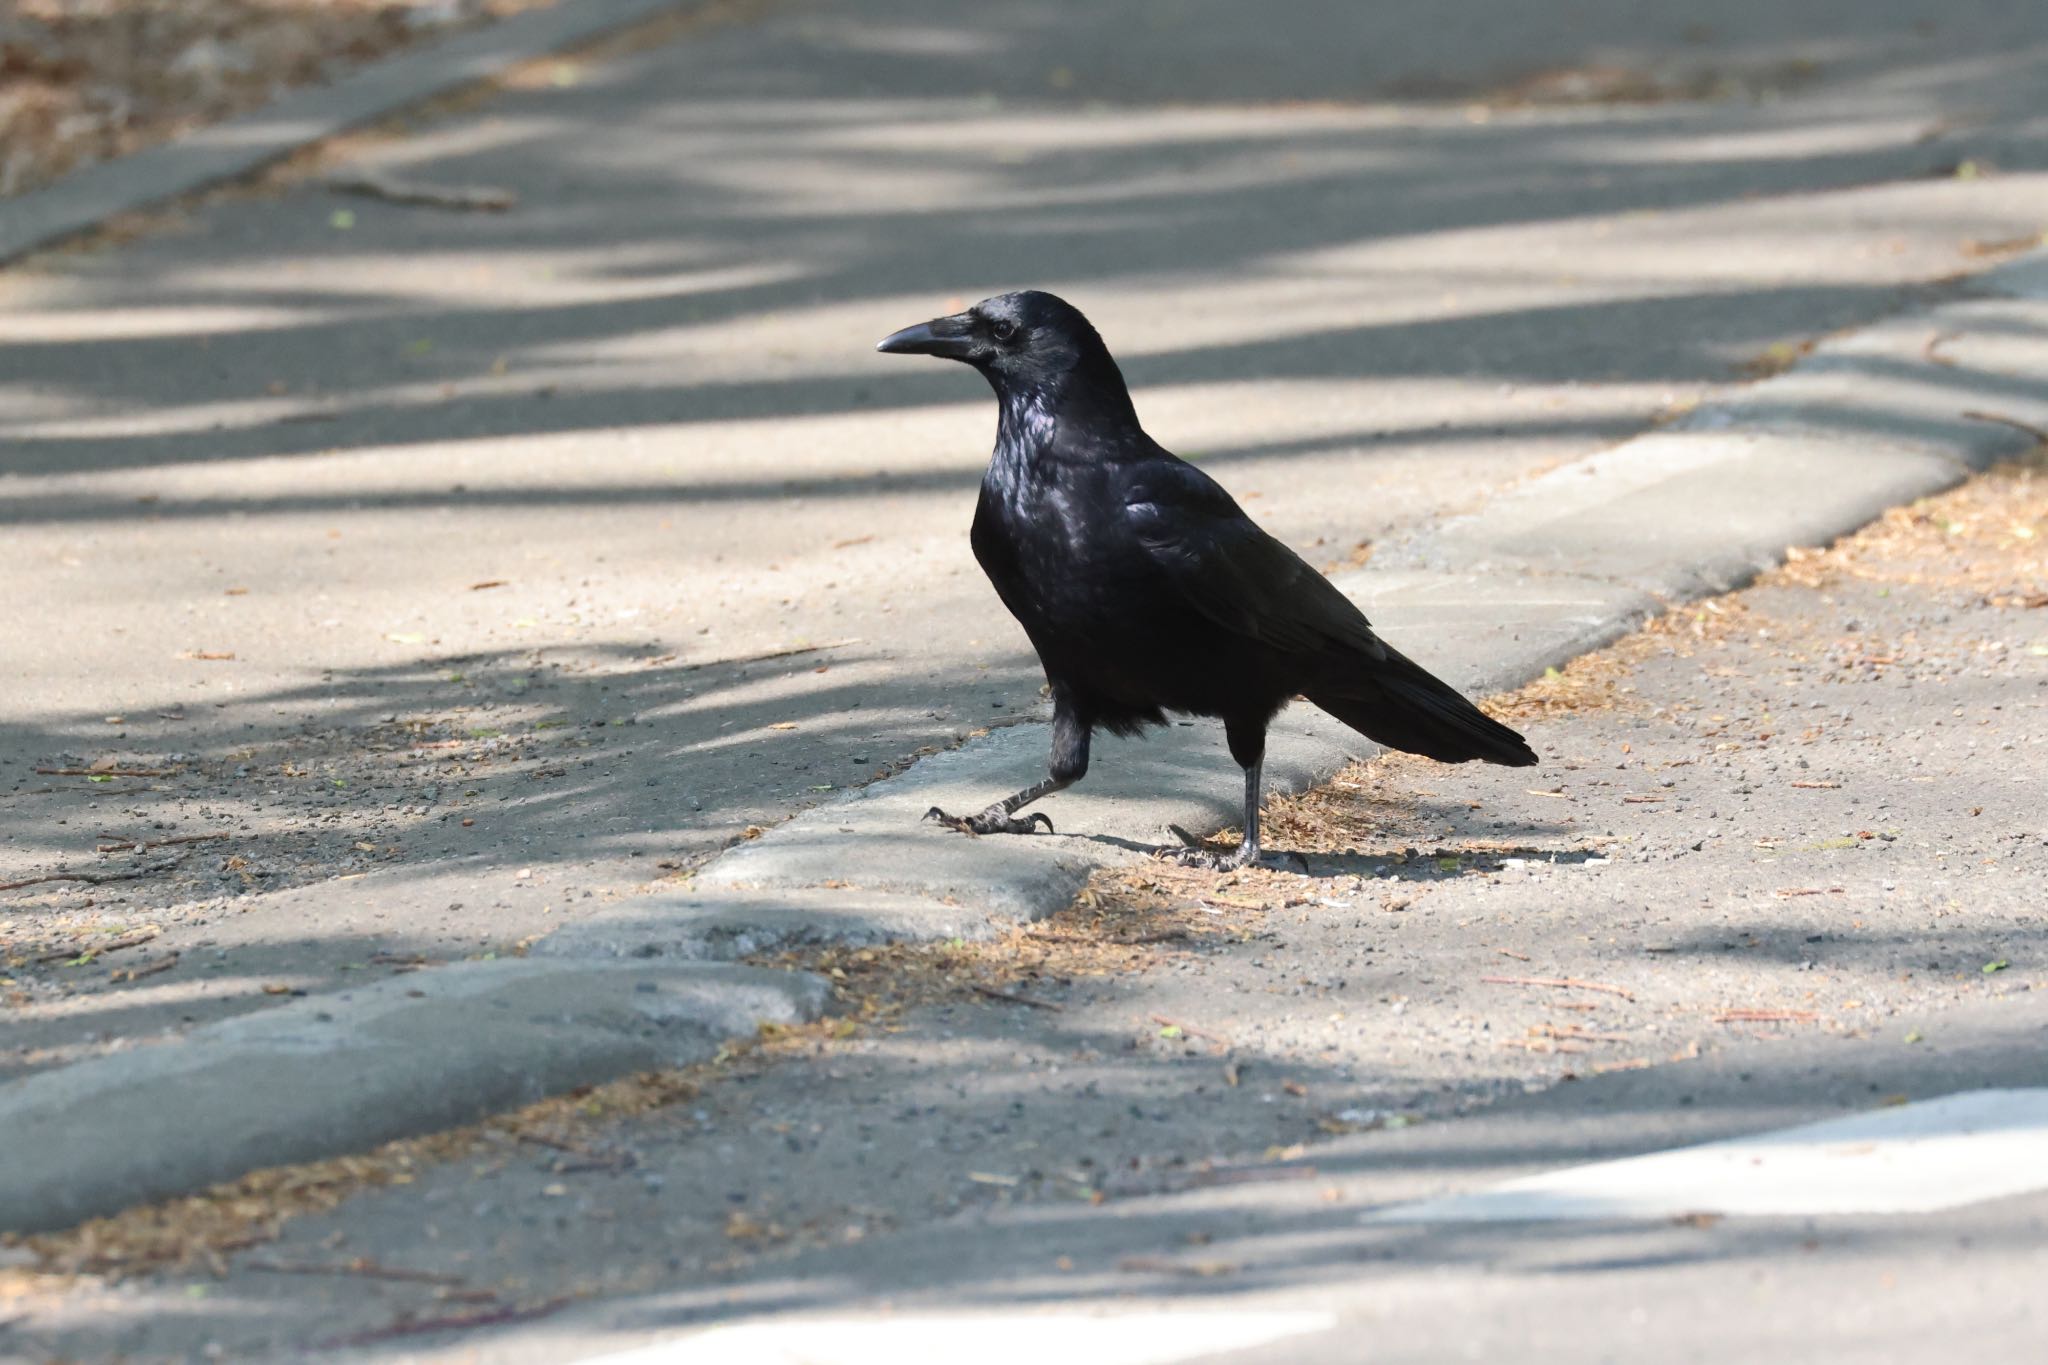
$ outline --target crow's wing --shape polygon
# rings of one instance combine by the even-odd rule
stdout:
[[[1331,583],[1280,542],[1259,529],[1218,483],[1196,468],[1161,452],[1161,457],[1139,465],[1125,481],[1122,498],[1125,521],[1151,559],[1187,604],[1228,632],[1287,654],[1323,655],[1335,648],[1383,660],[1389,652],[1358,608]]]

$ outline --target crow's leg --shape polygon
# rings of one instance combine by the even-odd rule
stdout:
[[[1182,829],[1171,827],[1186,847],[1157,849],[1156,856],[1183,866],[1219,871],[1233,870],[1256,862],[1260,855],[1259,821],[1265,728],[1262,720],[1255,725],[1227,722],[1227,739],[1232,756],[1243,766],[1245,778],[1243,836],[1238,846],[1227,853],[1205,849]]]
[[[1183,866],[1218,871],[1234,870],[1257,861],[1261,852],[1259,838],[1259,814],[1262,768],[1262,759],[1245,769],[1245,796],[1244,835],[1237,847],[1227,852],[1214,851],[1203,847],[1182,829],[1172,827],[1174,833],[1182,839],[1184,846],[1160,848],[1155,856]]]
[[[924,818],[969,835],[1004,833],[1015,834],[1033,833],[1041,821],[1047,833],[1055,832],[1051,819],[1040,811],[1019,819],[1015,813],[1024,806],[1071,786],[1087,772],[1092,728],[1060,689],[1056,690],[1050,770],[1048,778],[993,804],[975,816],[952,816],[935,806],[927,811]]]

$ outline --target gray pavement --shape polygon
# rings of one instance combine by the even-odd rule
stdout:
[[[982,934],[991,908],[1043,913],[1114,843],[1148,843],[1163,814],[1219,816],[1200,746],[1148,745],[1124,786],[1173,785],[1167,805],[1061,798],[1096,846],[1051,880],[1027,866],[1058,846],[995,850],[969,886],[887,844],[898,877],[837,898],[818,888],[865,829],[791,876],[783,849],[839,819],[832,807],[753,842],[760,828],[953,744],[958,782],[1000,777],[995,749],[1027,766],[1031,718],[1037,678],[967,558],[962,529],[989,422],[973,382],[865,359],[872,336],[962,297],[1032,282],[1088,307],[1125,361],[1154,434],[1212,465],[1266,523],[1334,568],[1371,556],[1396,571],[1347,579],[1399,643],[1443,611],[1473,622],[1434,664],[1489,686],[1612,635],[1658,600],[1735,583],[1792,540],[1823,536],[2024,442],[1963,410],[2042,424],[2037,265],[1976,278],[2048,221],[2034,19],[1898,4],[1883,13],[1739,7],[1704,30],[1673,6],[1586,22],[1476,6],[1358,36],[1350,8],[1306,5],[1281,29],[1229,8],[769,9],[662,48],[583,64],[359,154],[411,178],[511,187],[523,206],[502,220],[340,200],[312,185],[203,203],[172,228],[109,252],[44,256],[0,274],[10,385],[0,403],[0,569],[45,587],[10,642],[0,881],[64,870],[148,876],[0,892],[12,968],[9,1071],[145,1072],[135,1045],[214,1037],[234,1015],[282,1004],[292,1031],[384,973],[538,950],[566,981],[613,952],[735,956],[777,932]],[[1786,378],[1732,393],[1723,386],[1851,328]],[[1346,742],[1306,735],[1297,780],[1333,771]],[[649,896],[738,838],[747,844],[675,897]],[[874,821],[917,794],[886,782],[861,806]],[[1542,476],[1656,422],[1672,430]],[[228,836],[96,855],[99,842]],[[606,1075],[642,1055],[594,1039]],[[1742,489],[1769,478],[1784,501],[1754,507]],[[154,934],[126,960],[85,950]],[[1283,33],[1288,59],[1246,63]]]
[[[977,998],[936,1005],[784,1058],[746,1060],[689,1102],[579,1138],[584,1158],[506,1143],[287,1225],[281,1239],[209,1272],[32,1296],[17,1336],[30,1358],[283,1359],[325,1342],[343,1359],[569,1361],[647,1349],[646,1360],[1022,1359],[1049,1344],[1086,1360],[1358,1360],[1539,1360],[1950,1360],[1958,1331],[1983,1361],[2031,1360],[2040,1320],[2045,1129],[2027,1128],[2014,1194],[1933,1212],[1623,1218],[1539,1224],[1375,1218],[1398,1205],[1566,1167],[1983,1090],[2048,1087],[2038,894],[2048,863],[2035,789],[2048,777],[2048,630],[2019,596],[2048,580],[2037,546],[2048,522],[2038,463],[2030,484],[2005,476],[1931,508],[1888,543],[1701,607],[1676,628],[1634,638],[1526,704],[1540,776],[1385,758],[1350,776],[1358,815],[1308,870],[1189,885],[1224,913],[1224,931],[1160,947],[1150,968],[1039,977],[1015,989],[1057,1010]],[[436,1293],[491,1289],[490,1307],[551,1309],[535,1322],[424,1336],[378,1334],[458,1310]],[[410,1284],[350,1273],[355,1258],[442,1279]],[[1126,1317],[1153,1353],[1116,1348],[1101,1320]],[[1523,976],[1596,983],[1567,992],[1516,983]]]
[[[884,364],[873,337],[960,297],[1027,282],[1065,290],[1101,322],[1127,364],[1154,433],[1214,468],[1278,533],[1329,564],[1636,431],[1812,336],[1889,315],[2042,225],[2033,21],[2005,6],[1733,7],[1702,31],[1689,7],[1623,6],[1566,20],[1486,6],[1359,18],[1350,6],[1302,5],[1281,29],[1234,7],[1006,7],[999,13],[900,3],[844,11],[787,6],[548,80],[361,153],[414,179],[504,185],[522,196],[511,215],[463,215],[335,197],[314,186],[202,204],[172,228],[106,252],[50,255],[6,271],[2,571],[40,587],[8,641],[0,879],[102,867],[95,836],[233,836],[155,855],[171,869],[130,882],[9,892],[9,942],[49,953],[149,924],[182,965],[140,987],[39,967],[6,1064],[17,1075],[275,1003],[263,986],[334,990],[381,953],[439,961],[496,952],[699,862],[737,836],[1035,706],[1036,674],[970,562],[961,530],[989,427],[973,377]],[[1705,100],[1492,108],[1550,64],[1644,72]],[[98,763],[171,776],[53,779],[32,770]]]

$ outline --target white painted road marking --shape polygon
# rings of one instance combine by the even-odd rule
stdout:
[[[2048,1088],[1970,1091],[1933,1100],[1736,1139],[1578,1167],[1508,1182],[1472,1193],[1398,1205],[1367,1215],[1367,1222],[1476,1222],[1670,1217],[1695,1212],[1737,1215],[1888,1214],[1929,1212],[2048,1188]]]
[[[969,1314],[828,1320],[760,1321],[710,1329],[641,1348],[582,1360],[578,1365],[844,1365],[1032,1365],[1060,1359],[1087,1365],[1169,1365],[1332,1328],[1336,1318],[1327,1312],[1259,1313],[1174,1312],[1089,1315]]]

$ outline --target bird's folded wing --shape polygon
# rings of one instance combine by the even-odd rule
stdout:
[[[1162,462],[1147,467],[1127,488],[1124,509],[1127,523],[1152,559],[1189,605],[1230,632],[1288,653],[1321,654],[1335,647],[1383,658],[1387,651],[1357,607],[1323,576],[1249,519],[1219,484],[1189,464]]]

